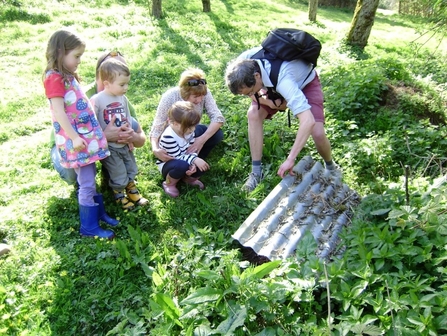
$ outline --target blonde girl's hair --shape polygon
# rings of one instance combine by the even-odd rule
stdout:
[[[196,68],[186,69],[181,75],[178,85],[180,89],[180,93],[182,98],[186,101],[191,95],[202,96],[207,95],[207,86],[205,77],[205,73],[200,69]]]
[[[107,81],[113,83],[118,76],[121,75],[126,76],[130,76],[130,70],[126,64],[118,60],[113,58],[109,58],[100,65],[99,70],[99,75],[102,82]]]
[[[47,71],[51,70],[55,70],[59,72],[63,77],[66,82],[69,76],[73,76],[79,81],[80,79],[77,73],[72,73],[71,71],[64,67],[63,62],[65,56],[71,51],[81,46],[85,46],[85,42],[79,37],[76,34],[65,29],[60,29],[51,36],[47,46],[46,55],[47,65],[45,69],[44,76]]]
[[[180,101],[174,103],[171,107],[168,112],[168,117],[170,122],[176,122],[180,124],[181,136],[184,136],[187,130],[191,127],[196,126],[200,122],[201,116],[200,112],[199,112],[194,109],[194,105],[190,102],[186,101]]]
[[[96,74],[95,72],[96,78],[99,78],[99,69],[102,63],[111,58],[114,58],[126,64],[127,64],[124,58],[124,56],[120,51],[115,50],[111,51],[107,51],[105,52],[98,58],[96,66]]]

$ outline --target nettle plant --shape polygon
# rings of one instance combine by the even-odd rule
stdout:
[[[117,248],[124,261],[135,267],[141,267],[152,284],[143,303],[133,313],[122,311],[114,315],[115,326],[107,335],[139,333],[158,335],[294,335],[302,334],[325,335],[435,335],[447,332],[447,248],[447,200],[446,185],[421,193],[421,185],[429,185],[424,178],[409,187],[410,198],[397,184],[381,195],[373,195],[365,198],[357,210],[352,222],[342,233],[342,240],[350,248],[333,260],[321,260],[315,254],[315,242],[311,234],[303,237],[303,243],[298,246],[295,257],[285,261],[273,261],[256,267],[241,259],[238,247],[229,243],[223,234],[207,228],[191,228],[189,239],[175,243],[177,250],[151,250],[147,234],[137,229],[128,228],[136,249],[130,253],[118,242]]]
[[[269,334],[291,334],[296,333],[298,323],[306,317],[313,320],[316,327],[315,311],[320,309],[311,295],[316,282],[313,272],[305,279],[297,263],[274,261],[256,267],[252,266],[246,261],[240,261],[240,251],[234,244],[234,249],[228,249],[229,242],[224,239],[224,235],[207,228],[194,228],[190,233],[190,238],[177,243],[177,251],[174,255],[168,250],[147,253],[147,235],[137,229],[129,228],[129,232],[135,246],[135,251],[129,251],[120,241],[116,245],[121,257],[133,266],[140,265],[152,283],[151,293],[147,307],[141,307],[136,315],[131,316],[125,313],[115,314],[116,325],[107,335],[141,332],[156,335],[180,334],[185,335],[245,335],[263,331]]]
[[[440,174],[447,150],[445,114],[446,100],[435,81],[409,72],[408,67],[403,61],[393,58],[362,61],[333,68],[321,75],[326,98],[325,103],[327,115],[326,130],[333,146],[334,156],[355,185],[367,186],[364,191],[381,193],[387,188],[380,183],[373,185],[370,181],[389,180],[394,183],[402,174],[405,166],[409,166],[414,175],[421,174],[436,176]],[[431,78],[438,78],[434,74]]]
[[[322,83],[325,96],[325,105],[326,111],[335,117],[340,120],[354,120],[360,123],[365,121],[377,110],[380,105],[381,97],[386,90],[386,77],[384,71],[381,67],[377,67],[371,62],[363,61],[338,66],[322,74]]]
[[[341,322],[334,327],[344,335],[355,325],[375,325],[388,334],[407,335],[438,335],[447,331],[446,309],[447,305],[446,287],[447,267],[446,269],[447,247],[446,187],[442,186],[412,200],[407,204],[402,190],[390,189],[383,195],[372,196],[364,200],[351,226],[344,232],[343,241],[349,242],[350,247],[341,259],[329,267],[330,286],[336,319]],[[347,272],[339,272],[341,268]]]

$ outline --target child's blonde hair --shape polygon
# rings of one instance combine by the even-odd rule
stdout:
[[[201,116],[200,112],[196,111],[193,104],[187,101],[179,101],[174,103],[171,107],[168,112],[168,117],[170,122],[174,121],[180,124],[180,129],[182,137],[190,127],[196,126],[200,122]]]
[[[189,99],[190,95],[203,96],[207,94],[207,87],[206,83],[205,74],[201,69],[195,68],[185,70],[181,75],[178,85],[180,87],[180,91],[181,97],[185,100]],[[190,85],[189,83],[192,83],[196,85]]]
[[[97,61],[96,68],[95,72],[96,78],[99,78],[99,69],[102,63],[104,63],[107,59],[114,58],[115,58],[124,63],[127,64],[127,63],[124,58],[124,56],[120,51],[114,50],[112,51],[107,51],[105,52],[101,55],[100,56]]]
[[[47,46],[46,55],[47,65],[45,69],[44,76],[47,71],[51,70],[55,70],[59,72],[63,76],[64,80],[68,80],[68,76],[73,76],[79,81],[80,79],[77,73],[72,73],[69,69],[65,68],[63,64],[64,58],[69,52],[81,46],[85,46],[85,42],[79,37],[74,33],[68,30],[64,29],[60,29],[51,36]]]
[[[102,82],[107,81],[113,83],[116,78],[120,75],[126,76],[130,76],[130,71],[127,65],[121,61],[113,58],[109,58],[102,63],[99,68],[99,75]]]

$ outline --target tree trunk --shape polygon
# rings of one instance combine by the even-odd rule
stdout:
[[[318,5],[318,0],[309,0],[308,15],[308,17],[309,21],[314,22],[316,22],[317,11]]]
[[[211,12],[211,7],[210,0],[202,0],[203,8],[203,12]]]
[[[363,50],[367,44],[374,21],[376,12],[379,4],[379,0],[358,0],[357,4],[351,24],[350,29],[347,35],[346,42],[348,45],[360,47]]]
[[[159,19],[162,15],[162,0],[152,0],[152,16]]]

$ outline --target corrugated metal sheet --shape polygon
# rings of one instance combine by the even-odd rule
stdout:
[[[358,194],[343,183],[341,173],[326,170],[320,162],[316,162],[309,156],[305,156],[294,168],[295,176],[286,176],[251,214],[232,236],[243,246],[253,249],[256,254],[267,258],[271,260],[284,259],[294,254],[296,248],[307,231],[310,230],[318,245],[317,255],[323,258],[329,257],[336,247],[339,233],[344,225],[348,224],[353,208],[359,204],[360,198]]]

